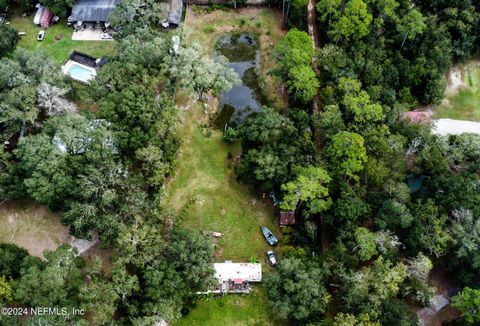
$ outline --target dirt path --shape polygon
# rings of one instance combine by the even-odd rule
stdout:
[[[308,31],[309,35],[313,42],[313,45],[315,52],[320,48],[320,41],[318,33],[317,19],[316,10],[316,0],[309,0],[307,8],[307,13]],[[320,246],[322,251],[325,251],[328,247],[328,235],[323,220],[323,216],[321,216],[319,225],[320,229]],[[319,91],[313,101],[313,105],[312,109],[314,114],[318,114],[321,110],[320,105],[320,96]],[[314,139],[317,150],[321,150],[323,143],[320,136],[319,131],[314,128]],[[320,70],[318,69],[316,57],[315,55],[312,60],[312,67],[316,74],[319,79],[320,77]]]

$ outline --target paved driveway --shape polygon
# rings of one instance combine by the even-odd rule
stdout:
[[[480,122],[466,121],[462,120],[444,119],[439,119],[434,121],[434,124],[432,128],[432,133],[440,135],[450,135],[448,134],[455,135],[465,133],[471,133],[480,134]]]

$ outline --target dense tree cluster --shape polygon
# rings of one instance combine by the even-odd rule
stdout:
[[[116,249],[115,260],[107,275],[98,261],[84,262],[70,246],[63,246],[53,252],[45,252],[46,262],[35,259],[13,245],[0,245],[0,305],[8,304],[49,307],[82,308],[87,311],[89,320],[97,325],[110,324],[114,319],[120,324],[150,325],[163,320],[171,321],[180,317],[183,306],[191,301],[196,292],[205,289],[212,283],[214,247],[207,237],[199,233],[177,227],[174,216],[165,213],[161,203],[165,178],[172,172],[180,142],[176,134],[177,112],[173,99],[177,89],[194,92],[218,94],[238,83],[238,76],[228,67],[224,57],[207,57],[200,46],[185,44],[173,51],[171,35],[139,32],[118,40],[117,52],[99,72],[94,82],[87,86],[72,85],[53,62],[46,55],[18,49],[13,55],[0,59],[0,125],[2,146],[0,153],[0,194],[2,199],[28,198],[61,212],[61,222],[70,227],[71,234],[81,238],[88,238],[97,231],[103,243]],[[32,324],[82,325],[87,322],[80,316],[36,316],[29,320]],[[80,95],[87,109],[80,109],[70,100]],[[14,326],[20,320],[8,319],[4,322]]]
[[[246,121],[239,131],[243,149],[238,177],[264,189],[272,189],[280,200],[280,209],[296,212],[298,224],[289,237],[292,244],[317,254],[319,247],[325,249],[309,263],[324,276],[318,278],[331,296],[330,305],[322,298],[309,298],[304,301],[316,300],[317,305],[297,306],[295,288],[289,282],[300,283],[295,274],[289,276],[282,263],[267,284],[272,307],[283,317],[302,323],[324,322],[335,325],[418,325],[417,317],[409,311],[406,302],[427,306],[436,291],[428,285],[428,275],[433,268],[447,265],[452,281],[477,289],[479,234],[479,162],[480,136],[469,134],[445,137],[431,134],[428,125],[414,125],[402,119],[402,113],[420,104],[437,104],[443,99],[445,86],[444,74],[453,63],[470,58],[478,52],[480,9],[475,1],[423,1],[417,4],[407,0],[370,1],[356,0],[321,0],[316,3],[322,47],[314,54],[309,36],[295,28],[304,28],[301,23],[295,24],[280,42],[277,49],[281,75],[289,91],[289,102],[308,114],[299,119],[298,109],[282,114],[267,109]],[[292,128],[288,120],[302,123],[297,135],[309,136],[312,140],[305,158],[294,161],[275,149],[289,141],[288,151],[293,154],[301,148],[291,134],[283,134]],[[307,88],[297,88],[295,67],[312,66],[312,56],[320,72],[321,83],[304,83],[315,87],[310,96]],[[476,294],[468,289],[456,298],[456,307],[464,313],[465,321],[475,325]],[[320,110],[312,111],[311,99],[320,90]],[[321,314],[330,308],[339,314],[331,320]],[[275,118],[276,124],[264,124],[267,115]],[[318,291],[311,286],[312,293],[301,293],[302,297],[313,296]],[[297,266],[297,272],[305,270],[305,266]],[[302,78],[308,79],[308,73],[302,73]],[[275,146],[270,142],[277,136]]]

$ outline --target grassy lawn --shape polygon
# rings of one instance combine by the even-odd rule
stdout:
[[[235,158],[241,149],[239,144],[229,145],[223,141],[221,131],[208,128],[208,116],[204,113],[203,108],[192,100],[176,101],[182,108],[182,124],[180,132],[183,143],[175,175],[166,187],[166,205],[174,209],[179,215],[183,226],[194,230],[222,232],[225,236],[216,240],[217,250],[217,261],[231,260],[235,262],[249,261],[252,256],[258,257],[263,266],[263,273],[269,273],[271,269],[266,262],[265,251],[270,248],[266,243],[260,231],[260,226],[266,225],[281,239],[281,234],[275,223],[274,213],[270,203],[248,187],[237,182],[233,168]],[[273,56],[276,43],[284,33],[280,28],[280,17],[278,12],[263,8],[247,8],[225,11],[219,10],[209,13],[197,6],[188,6],[184,31],[187,40],[200,42],[207,49],[212,51],[216,37],[224,33],[233,32],[251,32],[259,35],[263,86],[273,105],[280,108],[286,107],[286,103],[281,84],[278,79],[269,74],[276,66]],[[230,295],[200,300],[190,312],[174,325],[281,325],[269,307],[265,290],[261,285],[257,285],[251,295]],[[216,109],[217,104],[214,99],[209,105],[207,112],[212,114]]]
[[[250,295],[228,295],[221,297],[213,297],[206,299],[199,300],[195,308],[186,316],[173,325],[177,326],[208,325],[227,325],[231,326],[250,325],[282,325],[281,321],[273,319],[265,312],[269,309],[267,299],[264,292],[259,289],[255,289]]]
[[[216,242],[220,249],[218,258],[219,262],[227,259],[237,261],[248,261],[250,257],[255,256],[264,260],[264,254],[268,247],[259,229],[263,224],[280,234],[274,223],[274,215],[272,207],[265,201],[258,197],[247,187],[240,184],[236,181],[231,161],[228,157],[229,151],[234,157],[240,148],[234,145],[227,145],[222,138],[222,132],[201,127],[200,121],[204,115],[197,105],[184,112],[184,119],[181,134],[183,144],[175,176],[167,188],[168,198],[166,204],[181,213],[183,226],[204,231],[214,231],[224,233],[223,237]]]
[[[27,35],[22,36],[18,46],[29,50],[38,51],[42,50],[49,54],[57,63],[62,64],[66,61],[72,51],[77,50],[96,57],[100,57],[106,55],[111,55],[115,53],[115,42],[111,41],[72,41],[73,28],[66,26],[65,21],[63,20],[47,29],[45,33],[45,37],[43,41],[37,41],[36,37],[41,29],[33,24],[33,16],[23,18],[17,15],[12,19],[12,27],[21,32],[25,32]],[[57,41],[54,37],[58,35],[63,35],[63,39]]]
[[[281,13],[277,10],[265,8],[243,8],[235,10],[217,10],[207,14],[204,7],[200,6],[190,5],[187,10],[186,17],[186,21],[183,28],[188,40],[201,42],[206,49],[213,51],[213,46],[217,37],[222,34],[231,32],[254,33],[259,35],[260,54],[260,62],[262,73],[260,77],[260,82],[264,90],[264,94],[275,108],[285,108],[287,101],[287,94],[285,93],[280,79],[270,74],[277,66],[276,61],[274,57],[276,44],[285,33],[281,28]]]
[[[59,220],[59,215],[51,212],[44,206],[36,205],[27,201],[15,201],[11,202],[6,202],[0,206],[0,242],[5,243],[12,243],[24,248],[33,256],[43,257],[42,253],[46,249],[53,250],[68,239],[68,228],[62,225]]]
[[[480,121],[480,66],[475,63],[470,63],[465,66],[463,77],[464,87],[460,88],[459,91],[453,94],[447,98],[447,103],[439,106],[435,114],[435,117],[440,118],[447,118],[465,120]]]
[[[266,243],[259,229],[261,225],[266,225],[280,237],[280,233],[274,222],[273,208],[266,202],[255,196],[249,188],[238,183],[228,157],[229,150],[235,157],[239,150],[239,146],[225,144],[220,131],[202,127],[205,117],[199,106],[194,105],[182,113],[183,123],[181,133],[183,144],[175,175],[167,187],[167,205],[180,213],[183,227],[205,231],[223,232],[224,236],[217,241],[217,261],[230,260],[237,262],[248,261],[251,256],[258,257],[263,266],[263,272],[269,272],[270,268],[266,263],[265,252],[269,247]],[[230,295],[203,300],[175,325],[279,325],[269,307],[264,289],[258,284],[253,294],[244,296]]]

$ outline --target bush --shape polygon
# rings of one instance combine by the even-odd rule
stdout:
[[[0,28],[0,57],[2,57],[11,52],[14,50],[20,38],[17,31],[9,26],[5,25],[1,25]]]
[[[0,243],[0,274],[12,279],[18,278],[20,275],[20,268],[25,257],[29,256],[28,252],[24,249],[12,244]]]
[[[223,138],[225,142],[230,143],[232,143],[236,141],[238,137],[238,132],[235,128],[227,127],[224,133],[224,134]]]
[[[209,34],[215,32],[215,27],[213,25],[209,24],[205,26],[203,30],[205,33]]]

